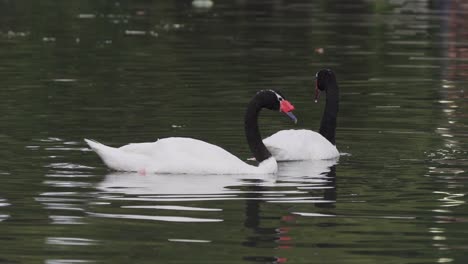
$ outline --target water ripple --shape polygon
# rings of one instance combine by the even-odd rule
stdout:
[[[148,220],[168,222],[188,222],[192,223],[203,222],[221,222],[224,220],[220,219],[198,218],[189,217],[167,216],[153,216],[143,215],[121,214],[114,214],[94,213],[88,213],[90,216],[104,218],[126,219],[141,220]]]
[[[9,218],[11,216],[7,214],[0,214],[0,222],[1,222]]]
[[[48,217],[52,220],[52,224],[67,225],[78,225],[85,224],[84,219],[84,217],[79,216],[75,216],[57,215],[51,215]]]
[[[6,199],[4,199],[0,198],[0,207],[6,207],[11,205],[12,204],[8,203]]]
[[[49,237],[47,238],[46,239],[46,244],[53,245],[72,246],[83,246],[96,245],[98,241],[91,239],[78,238],[68,237]]]
[[[74,264],[91,263],[95,263],[95,261],[88,260],[74,259],[49,259],[45,261],[45,264]]]
[[[166,210],[185,211],[222,211],[222,209],[214,208],[207,208],[193,207],[183,206],[159,205],[154,205],[152,206],[123,206],[120,208],[125,208],[144,209],[151,209]]]
[[[60,163],[52,163],[45,166],[45,167],[57,169],[74,169],[72,170],[79,169],[93,169],[93,167],[91,167],[83,165],[70,163],[64,162]]]
[[[168,239],[168,241],[173,242],[190,243],[210,243],[213,241],[207,240],[203,240],[187,239]]]
[[[386,219],[407,220],[413,220],[417,218],[413,216],[388,216],[368,215],[337,215],[325,214],[317,213],[297,212],[293,212],[292,214],[308,217],[335,217],[352,218],[356,218],[377,219]]]
[[[68,187],[72,188],[77,187],[90,187],[93,185],[90,183],[86,182],[68,181],[55,181],[47,180],[49,181],[44,181],[43,184],[56,187]]]

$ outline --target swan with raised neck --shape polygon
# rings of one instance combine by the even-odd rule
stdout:
[[[320,124],[319,133],[328,140],[331,144],[336,145],[335,138],[336,133],[337,117],[339,109],[339,91],[336,79],[334,72],[329,69],[319,71],[316,75],[315,102],[317,102],[319,98],[321,92],[326,92],[326,99],[325,106]]]
[[[333,71],[329,69],[324,69],[317,72],[315,77],[315,102],[317,102],[321,94],[325,92],[325,107],[322,116],[318,133],[313,131],[304,129],[294,130],[282,130],[263,140],[264,143],[276,160],[281,161],[334,159],[339,157],[339,153],[335,145],[336,141],[335,137],[336,135],[337,117],[339,109],[339,90],[335,75]]]

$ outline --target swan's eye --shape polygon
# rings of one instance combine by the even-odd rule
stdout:
[[[280,97],[278,98],[280,102],[283,101],[283,98]]]

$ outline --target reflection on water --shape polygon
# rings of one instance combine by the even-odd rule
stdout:
[[[48,237],[46,241],[46,244],[52,245],[71,246],[85,246],[92,245],[96,244],[96,241],[89,239],[76,238],[62,237]]]
[[[433,192],[436,196],[436,205],[432,210],[434,214],[434,223],[428,230],[433,241],[433,246],[440,252],[452,251],[460,248],[466,251],[467,246],[453,241],[448,225],[460,226],[468,222],[466,215],[460,213],[466,210],[466,185],[468,178],[466,174],[467,169],[466,154],[466,124],[465,120],[467,108],[465,90],[466,81],[464,77],[468,76],[468,68],[466,62],[468,58],[464,43],[468,38],[468,31],[459,25],[467,21],[468,5],[459,1],[452,1],[444,5],[444,10],[448,15],[443,24],[443,65],[442,78],[439,90],[440,98],[438,107],[444,117],[434,130],[443,140],[443,144],[438,149],[428,153],[431,165],[428,169],[427,176],[432,178],[441,185]],[[447,263],[455,262],[459,260],[449,255],[447,255],[438,259],[438,263]]]
[[[11,205],[4,199],[0,198],[0,208],[2,207],[6,207]],[[7,214],[1,214],[0,212],[0,222],[1,222],[9,218],[9,215]]]
[[[268,174],[262,175],[224,175],[156,174],[143,175],[136,173],[127,173],[117,172],[106,175],[104,180],[96,187],[103,192],[98,195],[94,204],[108,206],[115,202],[127,204],[119,207],[127,214],[113,214],[89,213],[93,216],[103,217],[152,220],[182,222],[199,222],[222,221],[222,219],[197,218],[169,216],[140,215],[132,214],[133,211],[146,212],[153,214],[158,211],[167,214],[171,211],[179,215],[185,212],[190,215],[211,215],[224,209],[217,207],[213,208],[185,206],[179,204],[207,201],[214,201],[218,203],[223,201],[244,200],[249,204],[262,202],[275,203],[334,203],[336,199],[330,200],[325,200],[320,197],[310,196],[309,190],[323,190],[334,189],[328,184],[334,181],[334,175],[328,175],[329,167],[337,163],[335,159],[325,161],[307,161],[282,163],[277,175]],[[328,194],[323,197],[330,198]],[[98,210],[98,206],[93,207]]]
[[[208,1],[86,1],[62,2],[44,1],[0,1],[0,138],[2,162],[0,168],[0,262],[11,263],[241,263],[467,263],[467,124],[466,120],[467,30],[468,5],[462,1]],[[122,145],[127,142],[146,142],[169,136],[193,137],[219,145],[245,160],[249,157],[243,133],[243,115],[246,102],[259,89],[281,88],[295,106],[300,122],[296,127],[317,130],[324,102],[313,104],[314,72],[328,66],[336,72],[341,90],[337,135],[338,150],[347,154],[338,161],[280,163],[278,175],[141,175],[109,172],[81,140],[85,137],[111,140],[110,145]],[[273,114],[262,113],[261,130],[264,138],[279,130],[293,128]]]

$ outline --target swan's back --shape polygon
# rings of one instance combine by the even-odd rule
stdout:
[[[107,166],[114,170],[125,171],[144,171],[150,173],[171,173],[214,174],[231,174],[254,173],[276,173],[276,161],[272,164],[262,162],[258,167],[247,164],[235,156],[218,146],[195,139],[190,138],[172,137],[158,140],[159,141],[148,143],[134,143],[123,146],[119,148],[112,148],[99,143],[87,140],[86,141],[90,146],[100,156]]]
[[[306,160],[313,160],[332,159],[338,157],[340,155],[336,147],[321,135],[319,133],[309,130],[292,130],[282,130],[263,140],[264,143],[275,158],[276,160],[281,161]]]

